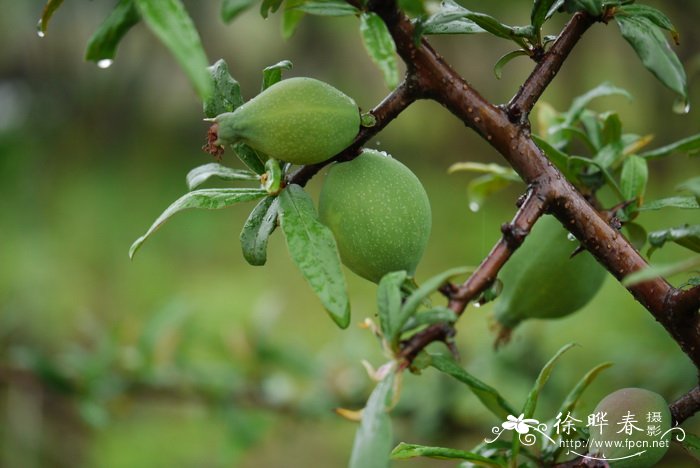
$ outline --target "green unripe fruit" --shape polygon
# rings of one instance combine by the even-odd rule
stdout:
[[[319,211],[321,221],[330,228],[335,237],[342,262],[355,273],[371,281],[378,282],[388,272],[404,270],[413,275],[427,244],[431,229],[431,210],[427,194],[417,177],[405,165],[385,154],[374,150],[365,150],[356,158],[348,162],[334,164],[325,178],[320,196]]]
[[[512,329],[522,321],[529,318],[551,319],[566,316],[578,310],[587,304],[601,288],[607,273],[586,250],[570,258],[578,243],[569,240],[567,232],[553,216],[546,215],[537,221],[524,242],[503,267],[498,276],[503,283],[503,289],[494,307],[495,316],[499,323],[508,329]]]
[[[352,99],[330,85],[312,78],[299,77],[283,80],[273,85],[230,113],[225,113],[216,117],[218,139],[216,144],[231,144],[242,142],[276,159],[294,164],[311,164],[325,161],[350,145],[359,131],[360,123],[360,114],[357,106]]]
[[[662,396],[648,390],[637,388],[625,388],[609,394],[595,407],[594,414],[606,413],[605,418],[608,425],[590,427],[589,454],[598,458],[604,457],[609,460],[609,466],[616,468],[645,468],[655,466],[664,456],[669,447],[670,435],[665,433],[671,428],[671,415],[666,402]]]

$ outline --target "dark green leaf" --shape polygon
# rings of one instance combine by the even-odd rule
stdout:
[[[494,467],[499,468],[501,465],[495,461],[472,452],[465,451],[456,449],[409,444],[401,442],[391,453],[391,458],[397,460],[401,460],[419,457],[424,457],[436,459],[451,459],[468,460],[474,465],[479,466]]]
[[[650,232],[648,238],[650,246],[648,254],[650,257],[654,250],[660,248],[667,242],[674,242],[690,250],[700,253],[700,225],[687,225]]]
[[[522,182],[522,180],[517,173],[512,168],[493,163],[488,164],[475,162],[459,162],[451,165],[448,169],[448,174],[451,174],[462,171],[497,175],[514,182]]]
[[[688,454],[690,456],[697,461],[700,462],[700,437],[690,433],[686,432],[685,437],[680,443],[683,448]]]
[[[639,202],[643,199],[648,179],[648,168],[646,159],[640,157],[636,155],[630,155],[624,160],[620,178],[620,188],[625,199],[630,200],[635,199]]]
[[[246,221],[240,234],[240,239],[243,255],[248,263],[255,266],[260,266],[266,264],[268,238],[275,229],[277,225],[278,202],[276,197],[268,196],[261,200],[250,214]]]
[[[277,11],[283,2],[283,0],[262,0],[260,11],[263,18],[267,18],[271,11],[273,13]]]
[[[365,407],[362,412],[362,419],[359,427],[355,435],[350,461],[349,468],[388,468],[391,450],[393,445],[393,438],[391,422],[388,412],[393,394],[393,387],[395,376],[394,372],[390,372],[383,380],[379,382],[370,396]]]
[[[700,256],[670,264],[663,264],[651,265],[641,270],[635,272],[625,277],[622,283],[625,286],[629,286],[660,277],[666,277],[685,272],[697,271],[700,266]]]
[[[442,286],[453,277],[463,275],[472,271],[473,267],[459,267],[445,271],[434,276],[429,279],[409,296],[405,301],[401,309],[400,315],[396,324],[395,330],[400,330],[405,324],[408,319],[415,314],[418,308],[428,297]]]
[[[397,60],[395,44],[383,20],[375,13],[363,13],[360,17],[360,31],[364,45],[371,59],[379,68],[383,75],[385,82],[390,89],[394,89],[399,83],[398,61]]]
[[[691,154],[700,152],[700,134],[696,134],[659,148],[642,153],[639,155],[648,159],[655,159],[667,156],[676,153],[686,153]]]
[[[428,310],[414,314],[406,323],[402,331],[402,333],[424,325],[431,325],[437,323],[452,323],[456,321],[458,317],[454,311],[444,306],[439,306]]]
[[[611,112],[604,116],[604,122],[601,131],[601,145],[611,145],[613,144],[621,146],[622,132],[622,123],[617,113]]]
[[[230,75],[228,67],[224,60],[220,59],[207,69],[211,77],[213,84],[213,91],[209,98],[203,101],[203,109],[206,117],[211,118],[226,112],[231,112],[236,108],[243,104],[244,101],[242,97],[239,83]]]
[[[440,371],[449,375],[468,386],[485,407],[500,419],[505,420],[507,416],[516,414],[515,410],[509,405],[496,389],[486,384],[470,374],[465,370],[451,357],[438,354],[430,354],[431,360],[431,366]]]
[[[402,297],[401,288],[407,278],[407,273],[404,271],[387,273],[381,280],[378,286],[377,295],[378,313],[381,331],[387,339],[397,335],[397,331],[393,324],[398,317],[400,312]]]
[[[398,0],[398,4],[401,9],[411,16],[421,16],[426,14],[426,8],[425,10],[424,0]]]
[[[346,328],[350,320],[350,306],[335,240],[330,230],[319,221],[312,200],[300,186],[293,184],[282,191],[279,197],[279,210],[280,224],[284,233],[290,255],[293,260],[334,321],[342,328]]]
[[[647,233],[643,226],[633,222],[625,223],[624,227],[627,232],[627,237],[632,246],[640,252],[646,243]]]
[[[562,355],[576,345],[569,343],[561,348],[545,365],[540,372],[532,388],[529,393],[523,408],[522,412],[525,418],[531,418],[534,413],[540,393],[550,376],[555,364]]]
[[[255,181],[259,180],[259,176],[252,172],[247,170],[234,169],[215,163],[210,163],[192,169],[187,175],[186,179],[189,190],[193,190],[211,178],[216,177],[226,181],[237,180]]]
[[[222,0],[221,9],[221,16],[222,20],[226,23],[230,23],[234,19],[241,13],[247,9],[257,1],[255,0]]]
[[[124,36],[134,25],[140,21],[140,17],[132,0],[120,0],[90,39],[87,48],[85,56],[85,60],[96,62],[100,66],[108,66],[115,57],[117,48],[119,43]]]
[[[566,11],[570,12],[581,11],[585,11],[594,16],[600,16],[602,13],[602,0],[564,0],[564,6]]]
[[[532,139],[548,158],[570,182],[576,182],[577,180],[576,174],[569,168],[569,156],[565,153],[547,142],[547,141],[536,135],[532,135]]]
[[[245,143],[238,143],[233,146],[234,151],[239,159],[250,169],[256,173],[261,175],[265,173],[265,168],[263,160],[260,153],[253,149]]]
[[[267,67],[263,70],[263,80],[261,90],[263,91],[274,84],[279,82],[282,78],[282,74],[283,70],[290,70],[293,66],[291,61],[287,60],[283,60],[271,66]]]
[[[147,238],[152,234],[164,223],[174,215],[184,210],[193,208],[206,209],[219,209],[228,207],[241,202],[251,201],[268,195],[264,190],[258,189],[236,188],[230,188],[228,189],[205,189],[193,191],[186,194],[170,205],[156,220],[144,235],[135,241],[132,245],[129,252],[129,256],[133,259],[133,256]]]
[[[60,7],[64,0],[48,0],[44,6],[42,12],[40,19],[37,25],[37,32],[40,37],[44,37],[48,28],[48,24],[55,11]]]
[[[670,32],[675,43],[679,44],[679,35],[669,18],[662,12],[648,5],[636,4],[632,4],[628,5],[625,5],[617,9],[615,13],[616,17],[621,15],[628,16],[641,16],[646,18],[657,26]]]
[[[469,202],[469,209],[474,212],[479,211],[488,197],[501,190],[509,186],[512,182],[511,180],[502,176],[493,174],[487,174],[471,180],[467,186],[467,194]]]
[[[151,30],[170,51],[186,73],[202,101],[207,101],[213,92],[212,80],[207,68],[209,63],[203,48],[196,28],[180,0],[134,0],[143,20]]]
[[[531,11],[531,23],[533,27],[536,31],[540,30],[542,25],[551,14],[552,7],[557,3],[561,3],[557,0],[534,0],[533,7]]]
[[[599,97],[603,97],[617,95],[623,96],[631,100],[632,98],[630,94],[625,90],[617,87],[607,82],[605,82],[595,88],[576,98],[569,109],[565,114],[565,119],[562,125],[566,127],[571,126],[578,122],[582,113],[588,104]]]
[[[341,16],[356,15],[360,13],[358,9],[344,1],[336,1],[331,0],[327,1],[307,1],[296,7],[293,9],[314,15],[323,16]]]
[[[680,61],[669,45],[659,27],[646,16],[615,16],[616,21],[623,36],[633,48],[646,68],[650,71],[666,86],[682,97],[687,99],[687,83],[685,71]]]
[[[583,376],[573,389],[569,393],[563,402],[559,409],[559,413],[565,415],[574,411],[584,391],[602,371],[612,366],[614,363],[608,362],[596,366]]]
[[[695,198],[696,197],[675,196],[656,200],[646,203],[643,206],[639,207],[637,211],[648,211],[671,207],[685,209],[698,209],[700,206]]]
[[[304,4],[306,0],[287,0],[285,3],[285,7],[282,19],[282,35],[284,39],[289,39],[293,35],[302,19],[304,18],[305,12],[296,8],[299,6]]]
[[[615,128],[609,125],[604,143],[604,129],[598,114],[587,109],[580,114],[580,121],[583,126],[587,139],[593,153],[597,153],[605,144],[611,142],[613,135],[609,132]]]
[[[527,56],[528,52],[524,50],[519,49],[514,51],[507,53],[501,57],[499,59],[494,66],[494,74],[497,79],[501,79],[504,66],[508,63],[513,59],[520,56]]]

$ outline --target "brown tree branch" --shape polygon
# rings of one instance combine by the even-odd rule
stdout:
[[[409,72],[420,89],[416,95],[433,99],[442,104],[467,125],[475,130],[501,154],[528,184],[537,184],[547,191],[545,197],[551,200],[550,210],[562,223],[618,280],[647,266],[646,262],[621,234],[606,221],[551,163],[533,141],[526,125],[512,122],[506,111],[489,103],[435,52],[423,37],[417,45],[414,40],[414,28],[411,22],[397,7],[394,1],[370,2],[370,8],[382,17],[392,35],[398,52],[409,68]],[[678,326],[676,315],[667,306],[668,298],[678,293],[665,279],[658,278],[628,287],[629,291],[665,328],[698,368],[700,367],[700,314],[694,314]],[[537,73],[552,72],[548,67],[539,67],[539,71],[529,79],[534,83],[549,83]],[[583,33],[586,28],[572,26],[573,30]],[[573,37],[569,41],[576,42]]]
[[[547,87],[557,74],[569,54],[585,31],[597,20],[585,12],[578,12],[572,16],[553,44],[538,63],[531,74],[520,88],[516,94],[507,105],[507,112],[512,122],[518,122],[525,123],[530,112]]]
[[[479,266],[459,288],[444,291],[451,297],[447,306],[459,316],[464,312],[468,303],[474,299],[492,284],[501,268],[516,249],[520,246],[532,227],[545,210],[547,201],[540,186],[536,185],[530,187],[519,209],[511,222],[502,226],[502,236]],[[421,350],[434,341],[445,341],[455,332],[449,324],[435,324],[415,334],[402,343],[401,351],[399,357],[409,362],[413,360]]]
[[[360,149],[367,141],[383,129],[390,122],[415,101],[417,96],[415,87],[410,80],[404,80],[401,84],[373,109],[369,112],[375,119],[374,125],[370,127],[362,127],[352,144],[331,159],[317,164],[303,166],[287,178],[287,184],[297,184],[303,186],[317,173],[325,166],[333,162],[350,160],[357,156]]]
[[[673,421],[673,425],[682,423],[691,417],[699,411],[700,411],[700,387],[695,387],[670,405],[669,407]]]

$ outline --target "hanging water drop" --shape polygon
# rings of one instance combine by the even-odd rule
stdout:
[[[37,36],[40,38],[44,38],[45,36],[45,32],[40,29],[37,30]]]
[[[690,104],[688,99],[683,97],[679,97],[674,101],[673,108],[673,112],[680,114],[688,114],[690,110]]]
[[[577,240],[576,237],[572,234],[571,233],[567,233],[567,239],[572,242]]]
[[[102,69],[104,69],[108,68],[113,64],[113,60],[111,59],[102,59],[97,62],[97,66]]]
[[[483,305],[479,302],[476,302],[473,304],[475,308],[479,308]]]
[[[473,201],[469,203],[469,209],[473,212],[478,212],[480,208],[480,207],[479,203]]]

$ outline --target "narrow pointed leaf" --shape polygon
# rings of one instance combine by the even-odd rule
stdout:
[[[193,208],[206,209],[219,209],[228,207],[241,202],[250,201],[261,198],[267,195],[266,191],[259,189],[251,189],[231,188],[229,189],[205,189],[193,191],[186,194],[170,205],[156,220],[144,235],[135,241],[130,248],[129,255],[132,259],[136,252],[141,246],[157,229],[174,215],[184,210]]]
[[[274,65],[267,67],[263,70],[263,80],[262,84],[261,91],[263,91],[274,84],[279,82],[282,78],[282,74],[283,70],[290,70],[293,66],[291,61],[287,60],[283,60]]]
[[[283,0],[262,0],[260,11],[262,18],[267,18],[271,11],[273,13],[277,11],[283,2]]]
[[[498,59],[495,65],[493,70],[494,74],[497,79],[501,79],[502,75],[503,69],[510,61],[517,57],[522,56],[526,56],[529,54],[525,51],[520,49],[507,53]]]
[[[670,207],[674,208],[689,209],[696,209],[700,208],[698,202],[695,197],[689,196],[676,196],[656,200],[646,203],[637,209],[637,211],[652,211]]]
[[[649,159],[657,159],[677,153],[695,154],[700,153],[700,134],[696,134],[656,149],[641,153],[640,156]]]
[[[337,325],[342,328],[346,328],[350,320],[350,306],[335,240],[330,230],[320,222],[311,198],[300,186],[293,184],[284,189],[279,196],[279,212],[280,222],[287,244],[290,256]]]
[[[565,153],[549,143],[549,142],[537,135],[531,135],[534,141],[547,157],[564,175],[567,179],[573,182],[577,180],[576,174],[569,168],[569,156]]]
[[[292,9],[310,14],[321,16],[345,16],[356,15],[361,12],[358,9],[344,1],[306,1]]]
[[[281,29],[283,38],[288,39],[292,37],[302,19],[303,19],[306,13],[298,9],[297,7],[304,4],[306,0],[286,0],[284,11],[282,17]]]
[[[448,169],[448,174],[462,171],[498,175],[515,182],[521,182],[522,180],[512,168],[493,163],[486,164],[475,162],[459,162],[451,165]]]
[[[380,327],[385,337],[391,337],[395,335],[395,328],[392,323],[398,318],[401,307],[402,295],[401,288],[407,278],[407,273],[404,271],[387,273],[380,281],[377,291],[378,314],[380,323]]]
[[[569,393],[563,402],[559,409],[559,412],[565,415],[574,411],[583,393],[587,388],[603,370],[607,369],[613,365],[610,361],[596,366],[586,373],[576,385]]]
[[[251,170],[260,175],[264,174],[266,170],[261,154],[246,144],[244,143],[236,143],[233,147],[234,151],[239,159]]]
[[[670,32],[673,39],[677,45],[679,42],[679,35],[669,18],[662,12],[657,9],[647,5],[637,4],[631,4],[629,5],[624,5],[616,10],[616,16],[641,16],[646,18],[657,26]]]
[[[470,181],[467,186],[467,194],[469,202],[469,209],[475,212],[479,210],[490,196],[511,185],[512,180],[504,176],[492,174],[486,174]]]
[[[256,266],[260,266],[266,264],[268,238],[275,229],[277,225],[278,205],[278,201],[276,197],[268,196],[260,201],[250,214],[244,225],[240,235],[240,239],[242,250],[244,257],[249,264]]]
[[[257,1],[255,0],[222,0],[221,7],[221,12],[220,12],[222,20],[226,23],[230,23],[232,21],[241,13],[247,9]]]
[[[631,286],[649,280],[661,277],[668,277],[679,273],[697,271],[700,269],[700,256],[670,264],[662,264],[650,265],[643,269],[626,276],[622,282],[623,286]]]
[[[641,201],[645,192],[648,179],[648,168],[646,159],[640,157],[636,155],[631,155],[626,158],[622,168],[620,179],[620,188],[626,200],[634,199]]]
[[[540,392],[548,380],[555,365],[561,356],[576,345],[572,343],[569,343],[561,348],[545,365],[540,372],[533,387],[529,393],[522,411],[525,418],[531,418],[535,411]]]
[[[210,163],[192,169],[187,175],[186,179],[189,190],[193,190],[204,183],[211,178],[215,177],[224,180],[230,181],[234,180],[259,181],[259,176],[252,172],[247,170],[233,169],[217,163]]]
[[[391,422],[388,412],[391,403],[395,376],[394,371],[390,373],[377,385],[370,396],[362,413],[362,419],[354,439],[349,468],[388,468],[390,460],[390,455],[393,444],[393,434]]]
[[[414,314],[406,323],[404,327],[401,331],[402,333],[424,325],[431,325],[437,323],[452,323],[456,321],[458,317],[454,311],[444,306],[439,306]]]
[[[648,255],[650,256],[652,251],[661,247],[667,242],[674,242],[688,249],[700,253],[700,225],[685,225],[676,227],[650,232],[648,238],[651,247]]]
[[[130,29],[140,21],[140,16],[134,4],[133,0],[120,0],[90,39],[86,50],[85,59],[89,61],[98,62],[101,60],[111,60],[115,57],[117,48],[121,40]]]
[[[134,0],[143,20],[151,30],[170,51],[183,69],[201,99],[206,102],[213,90],[212,81],[207,68],[209,63],[203,48],[195,25],[180,0]]]
[[[48,0],[44,5],[40,19],[37,25],[37,30],[41,38],[46,34],[49,22],[56,10],[60,7],[64,0]]]
[[[490,386],[473,376],[456,363],[452,357],[439,354],[430,354],[431,361],[430,365],[436,369],[444,373],[449,375],[468,386],[475,395],[489,411],[491,411],[498,419],[505,420],[508,415],[515,415],[516,413],[512,406],[508,404],[496,389]]]
[[[209,119],[226,112],[231,112],[244,103],[241,93],[240,85],[230,74],[227,64],[222,58],[207,69],[211,77],[213,84],[213,91],[210,97],[204,101],[203,106],[204,113]]]
[[[390,89],[394,89],[399,84],[399,78],[398,63],[395,44],[383,20],[375,13],[363,13],[360,17],[360,31],[364,45],[371,59],[379,68],[383,75],[385,82]]]
[[[407,444],[402,442],[395,447],[391,453],[391,458],[397,460],[402,460],[420,457],[425,457],[435,459],[443,459],[466,460],[477,466],[481,466],[498,468],[502,466],[495,461],[472,452],[450,448],[426,446],[413,444]]]
[[[535,0],[531,12],[531,23],[535,30],[539,31],[542,25],[546,20],[551,9],[554,4],[557,3],[557,0]]]

